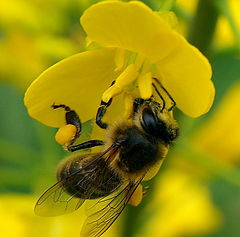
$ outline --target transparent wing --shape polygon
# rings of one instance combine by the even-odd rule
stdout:
[[[141,182],[144,176],[140,178],[135,182],[129,181],[123,184],[122,187],[112,194],[110,196],[99,199],[90,209],[91,212],[85,221],[82,228],[81,235],[83,237],[99,237],[111,226],[121,213],[125,207],[136,189]]]
[[[103,156],[105,155],[107,161],[111,161],[115,156],[116,152],[118,148],[114,147],[115,148],[111,147],[94,157],[89,163],[75,173],[64,179],[58,182],[47,190],[39,199],[36,204],[34,209],[36,214],[40,216],[55,216],[70,213],[76,210],[83,204],[86,199],[91,199],[92,195],[99,192],[99,187],[106,189],[106,194],[105,196],[115,191],[120,185],[118,185],[112,181],[115,177],[113,172],[109,174],[109,170],[108,166],[102,164],[103,160]],[[97,185],[93,185],[96,179]],[[67,190],[71,190],[71,193],[65,191]],[[84,197],[82,198],[84,192]]]
[[[85,199],[81,199],[69,194],[64,191],[63,185],[68,182],[64,180],[57,183],[50,188],[40,197],[35,206],[34,210],[36,215],[43,216],[56,216],[64,214],[70,213],[76,210],[84,203]]]

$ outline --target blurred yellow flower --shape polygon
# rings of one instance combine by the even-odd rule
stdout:
[[[240,99],[240,83],[238,80],[229,88],[224,96],[214,109],[211,115],[205,120],[203,124],[184,140],[183,146],[179,146],[176,152],[173,153],[172,165],[194,176],[205,180],[213,177],[214,174],[223,178],[227,181],[239,185],[237,176],[238,174],[235,168],[240,162],[240,126],[238,120],[240,116],[240,105],[237,103]]]
[[[215,110],[209,120],[205,122],[201,128],[194,135],[191,139],[193,145],[196,149],[201,151],[214,157],[219,161],[224,161],[228,163],[240,163],[240,127],[239,123],[240,111],[240,106],[238,102],[240,101],[240,82],[235,82],[232,86],[228,91],[225,96]]]
[[[36,54],[36,48],[32,36],[19,31],[15,32],[9,32],[4,38],[0,40],[0,49],[1,53],[0,62],[0,80],[7,81],[23,89],[27,87],[32,79],[31,77],[35,76],[39,71],[43,70],[44,66],[44,62],[41,58],[39,54]]]
[[[189,14],[193,13],[196,9],[198,1],[196,0],[190,0],[192,1],[186,0],[176,0],[176,4],[186,11]]]
[[[5,80],[20,88],[25,90],[32,80],[43,70],[49,66],[49,64],[57,61],[62,58],[73,54],[79,49],[79,45],[76,47],[75,43],[61,32],[63,28],[60,21],[63,21],[64,17],[61,11],[56,11],[56,6],[59,8],[64,0],[55,1],[59,4],[51,5],[48,0],[45,5],[44,0],[40,1],[20,0],[9,0],[1,3],[0,14],[0,50],[1,54],[0,63],[0,80]],[[53,3],[54,0],[50,1]],[[41,3],[43,6],[40,7]]]
[[[151,213],[146,225],[141,233],[135,236],[139,237],[146,236],[157,237],[161,236],[168,237],[174,237],[196,235],[207,234],[212,232],[218,228],[221,222],[221,215],[217,208],[213,204],[207,188],[196,179],[188,174],[184,172],[174,169],[170,169],[162,173],[160,177],[155,184],[156,186],[154,196],[148,206],[147,212]]]
[[[177,30],[182,34],[185,36],[189,35],[188,34],[189,28],[189,23],[190,23],[194,13],[195,13],[197,6],[198,0],[190,0],[192,1],[186,0],[176,0],[176,6],[181,9],[180,10],[184,12],[184,16],[186,17],[180,18],[179,17],[179,22]]]
[[[214,43],[220,47],[232,46],[238,42],[235,41],[240,39],[236,39],[231,24],[227,18],[223,15],[221,15],[218,20],[218,22],[216,28],[216,34],[215,41]],[[237,31],[238,29],[238,33],[240,36],[240,16],[239,12],[240,6],[240,1],[238,0],[227,0],[226,3],[228,4],[229,12],[230,10],[229,14],[231,15],[232,19],[236,25]],[[240,42],[237,43],[239,44],[240,44]]]
[[[81,226],[85,218],[83,208],[76,212],[68,215],[51,218],[44,218],[35,216],[33,212],[34,203],[36,202],[36,197],[27,195],[9,195],[0,195],[0,212],[1,232],[1,236],[16,237],[16,236],[21,237],[69,237],[67,236],[75,237],[79,237],[80,233]],[[115,224],[103,235],[106,237],[115,236],[119,236],[119,226]]]
[[[83,121],[93,118],[100,101],[108,102],[113,97],[119,94],[125,98],[136,97],[149,98],[152,94],[152,77],[158,78],[177,103],[177,107],[189,116],[196,117],[206,113],[211,107],[215,93],[213,84],[211,80],[211,66],[203,55],[170,27],[169,22],[164,22],[166,18],[154,12],[141,2],[134,1],[130,2],[106,1],[94,5],[87,9],[81,18],[81,23],[90,40],[102,48],[77,54],[58,63],[44,72],[34,81],[25,94],[25,103],[31,116],[44,124],[55,127],[60,127],[65,124],[64,117],[64,111],[51,109],[52,103],[65,104],[74,109]],[[118,109],[121,104],[115,97],[113,108],[118,111],[117,115],[122,117],[122,112]],[[107,89],[114,79],[116,83]]]
[[[233,29],[230,22],[226,15],[222,14],[220,14],[218,18],[217,25],[216,24],[215,34],[213,42],[214,46],[221,47],[229,47],[234,45],[238,42],[235,41],[238,40],[234,34]],[[239,12],[240,6],[240,1],[238,0],[226,0],[226,4],[227,4],[230,12],[229,13],[231,16],[234,23],[239,32],[238,34],[240,34],[240,16]],[[189,16],[193,17],[196,11],[198,1],[196,0],[177,0],[176,2],[178,6],[180,6]],[[187,32],[186,22],[184,21],[185,22],[180,22],[181,26],[181,30],[186,36]],[[216,8],[218,4],[222,4],[217,1],[216,1],[215,6]],[[223,10],[222,8],[221,11]]]

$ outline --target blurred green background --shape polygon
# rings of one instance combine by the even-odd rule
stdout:
[[[143,236],[180,237],[240,237],[240,125],[239,121],[240,109],[240,0],[144,0],[154,10],[165,9],[174,11],[179,19],[177,30],[208,57],[213,67],[213,78],[216,88],[216,96],[213,108],[208,114],[197,119],[189,119],[179,112],[176,117],[181,127],[181,134],[156,178],[148,183],[152,189],[139,207],[127,207],[124,213],[114,226],[104,236],[139,237]],[[36,217],[33,212],[34,204],[41,193],[55,182],[55,172],[57,164],[66,154],[54,139],[56,130],[40,124],[29,117],[23,103],[24,92],[31,82],[45,69],[62,59],[85,50],[85,35],[79,23],[79,19],[84,10],[98,0],[9,0],[1,2],[0,15],[0,172],[0,219],[2,236],[30,236],[60,237],[69,236],[79,236],[84,214],[83,210],[62,217],[48,218]]]

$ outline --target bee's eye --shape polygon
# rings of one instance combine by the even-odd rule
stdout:
[[[160,132],[159,129],[163,124],[158,120],[151,109],[147,108],[146,107],[143,111],[142,116],[142,123],[141,121],[144,130],[148,133],[154,136],[158,136],[159,132]]]

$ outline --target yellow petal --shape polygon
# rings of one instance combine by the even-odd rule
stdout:
[[[161,81],[164,86],[176,102],[178,108],[184,112],[187,115],[191,117],[197,117],[203,114],[208,112],[212,105],[214,98],[215,93],[215,89],[211,79],[212,72],[211,67],[208,61],[195,47],[191,45],[183,38],[179,38],[181,42],[172,54],[168,56],[168,58],[162,60],[157,63],[157,76]]]
[[[177,17],[176,16],[174,12],[170,11],[160,11],[158,12],[157,12],[160,17],[166,22],[168,23],[171,28],[175,29],[177,27],[178,23]]]
[[[175,48],[178,43],[178,39],[177,35],[173,33],[168,24],[156,13],[139,1],[124,2],[116,1],[112,1],[108,2],[101,2],[92,6],[84,12],[81,18],[81,23],[88,36],[102,46],[109,47],[118,47],[143,54],[153,62],[154,62],[166,56]]]
[[[101,100],[102,93],[109,87],[111,83],[118,75],[114,70],[115,66],[114,60],[115,54],[115,49],[98,49],[74,55],[66,59],[61,61],[48,69],[39,76],[31,85],[28,89],[25,95],[24,101],[29,113],[32,117],[49,126],[56,127],[62,127],[65,123],[65,111],[62,109],[57,109],[53,110],[51,107],[52,103],[59,104],[65,104],[77,112],[83,122],[95,117],[96,112]]]

